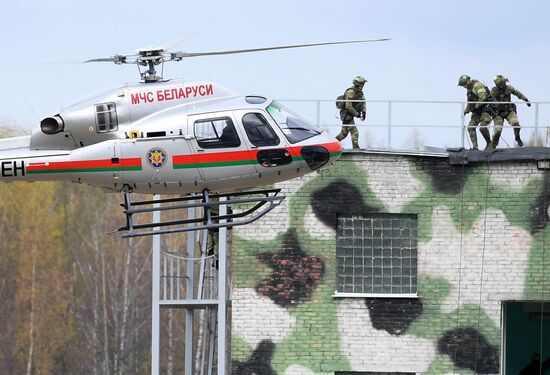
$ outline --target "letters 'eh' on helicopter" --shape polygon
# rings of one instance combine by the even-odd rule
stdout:
[[[136,64],[143,69],[141,82],[94,94],[65,108],[57,114],[41,120],[39,129],[34,129],[31,135],[0,140],[0,181],[24,180],[29,181],[56,180],[68,180],[116,191],[126,188],[134,192],[161,194],[182,194],[204,191],[230,191],[273,183],[301,176],[318,169],[341,155],[342,147],[334,137],[311,124],[277,102],[262,96],[239,96],[213,82],[189,82],[182,80],[165,80],[157,74],[155,67],[169,61],[180,61],[185,58],[333,44],[359,43],[385,40],[371,40],[336,42],[200,53],[168,52],[161,48],[144,49],[133,55],[116,55],[109,58],[94,59],[87,62],[113,62],[117,64]]]

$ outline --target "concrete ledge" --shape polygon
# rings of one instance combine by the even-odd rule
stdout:
[[[366,149],[344,149],[342,154],[374,154],[397,155],[405,155],[420,156],[439,157],[443,157],[447,158],[449,155],[447,150],[443,149],[435,148],[431,148],[427,150],[410,150],[388,149],[382,149],[368,148]]]
[[[359,149],[344,149],[342,154],[353,155],[364,155],[368,154],[391,155],[402,155],[428,157],[449,158],[449,165],[464,165],[488,162],[517,161],[539,161],[539,169],[550,169],[550,147],[537,147],[507,148],[487,150],[469,150],[458,148],[441,149],[428,147],[424,150],[373,149],[375,148]]]
[[[550,160],[550,148],[546,147],[525,147],[523,148],[509,148],[486,150],[466,150],[454,151],[448,150],[449,162],[452,165],[463,165],[487,162],[514,161],[539,161]]]

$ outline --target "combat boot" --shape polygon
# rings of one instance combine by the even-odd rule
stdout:
[[[518,127],[514,127],[514,130],[515,140],[517,143],[519,147],[523,147],[523,142],[520,137],[520,128]]]
[[[485,150],[493,148],[492,146],[490,134],[489,130],[485,127],[481,127],[480,129],[480,133],[481,133],[486,142],[486,145]]]

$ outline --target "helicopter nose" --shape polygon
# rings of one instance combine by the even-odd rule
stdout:
[[[320,146],[306,146],[301,149],[301,154],[304,160],[311,169],[314,170],[318,169],[325,165],[330,159],[330,155],[329,151],[325,148]]]

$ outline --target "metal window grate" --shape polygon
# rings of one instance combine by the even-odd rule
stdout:
[[[347,215],[338,216],[337,245],[337,292],[346,293],[379,294],[411,294],[416,293],[417,278],[417,245],[418,227],[416,215],[388,214],[375,214],[367,216]]]
[[[102,133],[111,132],[118,130],[118,122],[115,103],[103,103],[95,105],[96,115],[96,128],[98,133]]]

